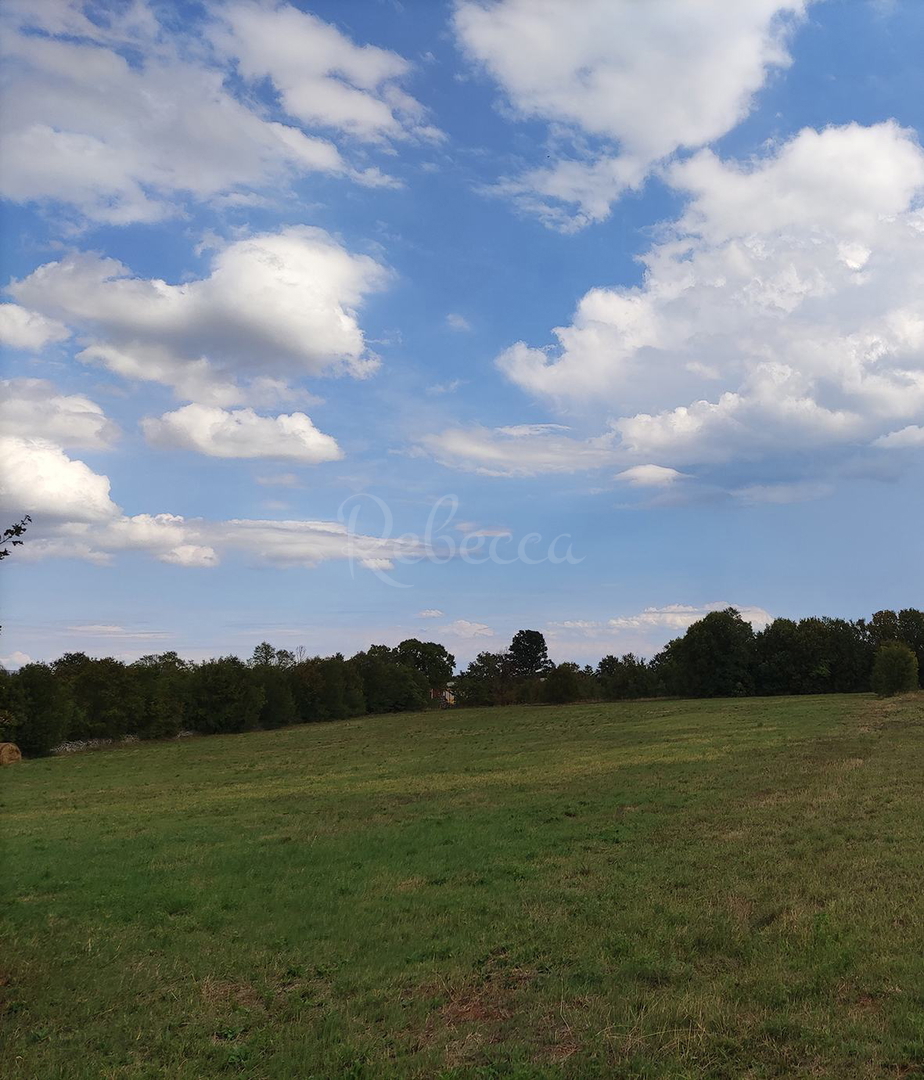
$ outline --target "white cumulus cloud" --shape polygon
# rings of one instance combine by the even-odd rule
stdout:
[[[31,657],[27,654],[19,650],[15,650],[8,656],[0,657],[0,664],[4,669],[11,670],[17,669],[33,662]]]
[[[688,605],[675,604],[662,607],[650,607],[636,614],[611,618],[604,624],[609,628],[615,630],[637,629],[641,628],[650,629],[655,628],[681,632],[711,612],[722,611],[735,606],[725,602],[717,602],[704,605],[700,607]],[[773,616],[762,608],[750,606],[741,606],[736,608],[743,619],[751,624],[756,631],[762,629],[773,620]]]
[[[6,512],[17,518],[27,513],[36,518],[81,522],[107,520],[118,513],[118,508],[110,498],[110,484],[108,478],[92,471],[84,462],[69,458],[60,447],[45,439],[2,435],[0,439],[0,457],[4,463],[0,475],[0,504]]]
[[[109,447],[120,434],[116,424],[107,418],[99,405],[82,394],[60,394],[51,382],[42,379],[20,378],[11,380],[0,380],[0,433],[28,438],[44,438],[65,447],[79,447],[89,449],[103,449]]]
[[[573,618],[550,623],[546,629],[551,651],[558,656],[618,654],[629,652],[650,657],[662,648],[668,640],[683,635],[690,626],[710,613],[734,607],[745,621],[750,623],[755,631],[760,631],[773,621],[773,616],[762,607],[715,602],[701,605],[675,604],[649,607],[637,612],[605,619]]]
[[[241,74],[249,80],[271,79],[286,113],[309,125],[335,129],[367,141],[405,138],[411,135],[434,140],[441,134],[427,122],[424,108],[402,88],[401,81],[410,73],[410,64],[396,53],[370,45],[356,45],[337,28],[289,4],[248,2],[232,3],[216,12],[225,29],[214,34],[217,45],[235,61]]]
[[[611,203],[624,189],[640,184],[653,165],[682,148],[701,148],[726,133],[748,114],[753,99],[772,69],[789,65],[786,36],[806,8],[809,0],[653,0],[643,3],[633,0],[463,0],[457,7],[453,24],[462,49],[497,81],[517,115],[555,124],[559,144],[566,133],[578,144],[570,158],[556,148],[554,163],[504,183],[501,187],[553,225],[570,229],[607,216]],[[598,141],[597,152],[579,148],[582,137]]]
[[[37,4],[12,0],[4,6],[3,49],[6,99],[16,105],[3,110],[4,163],[0,191],[13,201],[67,204],[83,219],[114,224],[155,221],[179,213],[185,200],[242,202],[290,191],[290,181],[314,172],[346,177],[371,185],[394,183],[376,167],[353,167],[330,136],[334,133],[380,139],[430,132],[421,107],[399,85],[410,67],[403,58],[372,46],[357,46],[333,26],[284,4],[213,5],[202,24],[159,23],[154,8],[139,0],[129,5],[104,5],[89,18],[89,6],[76,0]],[[251,92],[234,93],[235,74],[251,82],[270,76],[281,94],[283,122],[261,107]]]
[[[71,335],[66,326],[56,320],[50,319],[13,303],[0,303],[0,344],[13,348],[36,352],[40,351],[50,344],[65,340]]]
[[[878,438],[874,444],[880,447],[897,449],[917,447],[924,447],[924,426],[918,425],[909,425],[899,430],[891,432]]]
[[[616,475],[616,479],[626,482],[633,486],[640,487],[667,487],[684,478],[684,474],[674,469],[652,464],[644,464],[630,467]]]
[[[160,448],[194,450],[209,456],[223,458],[263,458],[296,461],[305,465],[341,459],[342,454],[335,440],[317,429],[308,416],[302,413],[285,414],[268,417],[260,416],[251,409],[224,410],[213,406],[190,404],[176,411],[142,421],[142,427],[149,443]]]
[[[864,445],[924,416],[924,321],[919,300],[924,293],[924,154],[912,133],[888,121],[868,128],[855,124],[818,131],[805,130],[760,159],[742,164],[704,151],[669,170],[670,181],[689,201],[683,214],[644,257],[645,279],[639,287],[593,289],[581,299],[571,325],[556,328],[557,350],[536,349],[519,342],[498,357],[500,370],[524,389],[574,413],[609,411],[613,445],[622,458],[670,467],[751,458],[822,447]]]
[[[77,254],[43,265],[8,289],[30,307],[79,329],[85,344],[79,358],[104,366],[124,377],[165,383],[187,398],[223,406],[240,403],[246,395],[285,390],[285,378],[329,374],[364,376],[376,369],[379,360],[368,351],[357,313],[366,295],[386,286],[390,272],[369,256],[350,253],[322,229],[298,226],[233,242],[214,254],[210,276],[180,284],[136,277],[120,261],[91,254]],[[236,381],[240,376],[251,381],[245,392]]]
[[[254,561],[277,567],[314,567],[329,560],[346,560],[370,569],[391,569],[398,560],[418,561],[428,553],[426,542],[412,538],[378,537],[352,532],[344,523],[320,520],[192,519],[169,513],[143,513],[127,516],[110,497],[110,481],[48,440],[0,434],[0,457],[5,465],[0,474],[0,511],[13,520],[30,513],[29,542],[21,549],[24,560],[52,557],[77,558],[105,565],[122,552],[140,552],[166,563],[184,567],[215,567],[225,555],[239,553]]]
[[[397,538],[393,539],[350,533],[344,525],[331,521],[238,519],[216,521],[189,519],[168,513],[125,516],[116,511],[96,522],[76,519],[60,523],[34,522],[32,542],[23,549],[25,558],[69,557],[106,564],[122,552],[142,552],[164,563],[193,568],[217,566],[226,555],[242,554],[250,561],[281,568],[312,568],[332,560],[350,560],[368,569],[391,569],[400,558],[418,559],[426,552],[421,542]]]

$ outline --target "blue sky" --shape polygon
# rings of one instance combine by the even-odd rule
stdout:
[[[8,665],[78,649],[128,658],[173,648],[192,658],[250,650],[261,639],[329,654],[419,635],[444,642],[460,659],[503,646],[521,626],[544,630],[554,657],[593,661],[606,652],[653,652],[711,606],[738,605],[759,628],[773,615],[866,615],[883,606],[923,606],[921,477],[924,454],[924,120],[924,6],[910,0],[743,0],[739,3],[617,0],[172,4],[10,3],[6,5],[3,137],[3,510],[9,520],[32,514],[28,543],[4,563],[3,658]]]

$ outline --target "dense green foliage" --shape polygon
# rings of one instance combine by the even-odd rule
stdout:
[[[12,546],[22,546],[24,542],[21,538],[25,533],[29,524],[31,523],[31,516],[25,515],[22,519],[4,530],[0,536],[0,544],[4,544],[8,543]],[[0,547],[0,561],[10,556],[11,552],[9,548],[5,547]]]
[[[877,650],[874,662],[871,681],[874,692],[881,696],[893,696],[897,694],[909,692],[917,688],[919,673],[917,657],[912,649],[902,642],[892,641],[880,646]]]
[[[426,708],[450,685],[459,704],[470,706],[532,704],[659,697],[720,697],[863,692],[873,688],[874,659],[879,651],[891,681],[875,683],[878,693],[896,693],[915,687],[924,669],[924,613],[914,609],[878,612],[867,622],[825,618],[777,619],[757,634],[734,608],[709,613],[649,661],[633,655],[603,657],[596,668],[550,662],[544,636],[534,629],[517,632],[506,652],[480,654],[454,679],[455,658],[437,643],[408,639],[394,648],[376,644],[352,657],[305,657],[261,642],[247,663],[231,655],[191,665],[172,653],[144,657],[131,665],[111,658],[93,659],[82,653],[66,654],[51,665],[31,664],[14,675],[0,672],[0,738],[14,740],[30,756],[46,753],[64,740],[168,737],[183,730],[212,735]],[[906,647],[901,663],[889,646],[897,641]],[[918,656],[917,675],[908,674]]]
[[[514,636],[508,650],[508,655],[513,675],[518,678],[529,678],[541,675],[551,667],[545,639],[541,632],[533,630],[520,630]]]
[[[9,686],[11,712],[29,718],[29,723],[24,725],[18,736],[20,749],[25,755],[35,755],[43,753],[63,740],[73,719],[73,704],[62,681],[56,678],[51,668],[44,664],[30,663],[20,669],[15,679],[5,679]]]
[[[664,682],[671,692],[688,697],[725,697],[750,695],[754,690],[754,665],[755,641],[753,629],[733,608],[720,612],[712,612],[691,626],[683,637],[669,643],[661,657]]]
[[[65,741],[135,737],[146,739],[174,736],[184,730],[204,734],[234,733],[376,713],[426,708],[432,689],[444,687],[454,668],[454,659],[441,645],[409,639],[394,649],[376,645],[348,660],[342,656],[306,658],[261,642],[248,663],[230,655],[197,664],[186,663],[174,653],[147,656],[129,665],[111,658],[93,659],[80,652],[67,654],[51,665],[29,664],[13,674],[0,671],[0,738],[17,742],[25,755],[43,755]]]
[[[734,608],[709,613],[649,661],[631,654],[603,657],[595,669],[549,663],[541,633],[521,630],[506,653],[481,652],[453,683],[459,703],[477,706],[540,702],[559,703],[577,700],[623,700],[662,696],[721,697],[863,692],[870,690],[875,650],[885,642],[901,641],[924,662],[924,613],[915,609],[877,612],[869,622],[826,618],[777,619],[757,634]]]
[[[455,658],[441,645],[431,642],[423,642],[417,639],[407,639],[399,644],[393,655],[405,666],[416,670],[425,676],[427,687],[434,689],[443,689],[452,678],[455,670]]]
[[[6,1080],[603,1080],[910,1080],[924,1072],[924,954],[917,944],[924,917],[919,845],[924,823],[924,695],[890,699],[828,695],[481,709],[401,714],[239,735],[139,744],[108,752],[29,760],[2,771],[4,904],[0,905],[0,1058]]]

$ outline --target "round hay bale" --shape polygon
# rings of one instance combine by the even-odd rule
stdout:
[[[2,742],[0,745],[0,766],[9,765],[21,760],[22,756],[21,752],[16,744],[9,742]]]

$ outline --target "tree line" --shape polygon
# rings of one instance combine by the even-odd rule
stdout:
[[[133,736],[143,739],[172,737],[184,730],[203,734],[232,733],[380,713],[427,708],[433,691],[444,688],[452,676],[456,660],[440,644],[409,639],[392,648],[378,644],[346,660],[343,655],[309,657],[262,642],[247,662],[231,655],[191,664],[172,652],[147,656],[128,664],[113,658],[92,658],[83,653],[68,653],[52,663],[29,663],[14,673],[0,674],[0,741],[15,741],[25,755],[40,755],[67,741],[109,740]]]
[[[503,653],[482,652],[455,678],[455,659],[441,644],[409,639],[392,648],[378,644],[347,659],[341,654],[320,658],[260,644],[247,662],[231,655],[192,664],[172,652],[146,656],[132,663],[69,652],[52,663],[29,663],[13,674],[0,670],[0,741],[15,741],[26,755],[42,755],[64,742],[133,737],[148,739],[175,736],[181,732],[232,733],[380,713],[421,709],[440,702],[442,692],[451,685],[457,704],[475,706],[631,699],[664,696],[697,697],[874,692],[888,694],[917,689],[924,666],[924,612],[915,609],[877,612],[869,621],[822,618],[778,619],[757,633],[734,607],[707,615],[649,660],[631,654],[603,657],[596,667],[550,661],[545,637],[536,630],[520,630]]]
[[[663,696],[706,697],[874,692],[885,695],[916,689],[924,672],[924,612],[914,609],[878,611],[869,621],[811,617],[796,621],[780,617],[758,633],[733,607],[706,615],[649,660],[631,654],[603,657],[595,668],[571,663],[551,664],[543,635],[536,631],[519,631],[507,652],[479,654],[453,684],[458,701],[467,705],[502,705],[520,703],[560,703],[584,700],[621,700]]]

